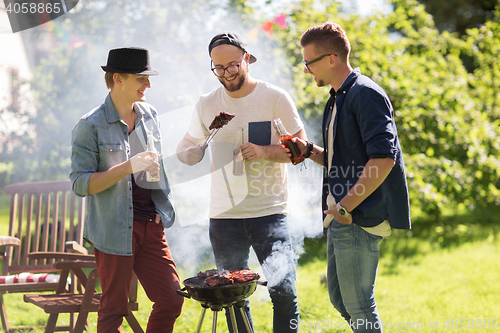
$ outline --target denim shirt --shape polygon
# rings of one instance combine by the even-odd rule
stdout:
[[[93,195],[88,194],[90,176],[94,173],[104,171],[131,158],[129,142],[128,126],[121,120],[109,94],[103,104],[82,117],[72,130],[71,180],[74,193],[79,196],[86,196],[86,217],[84,231],[84,237],[99,250],[108,254],[125,255],[132,255],[133,216],[132,175],[127,175],[109,188]],[[146,134],[148,130],[152,131],[155,138],[155,146],[159,155],[160,171],[160,181],[155,184],[151,191],[151,197],[164,227],[168,228],[174,223],[175,215],[170,189],[161,156],[162,149],[160,132],[157,111],[150,105],[146,103],[135,103],[134,108],[136,115],[135,128],[139,138],[145,148],[147,141]]]
[[[365,227],[372,227],[376,226],[385,220],[389,220],[391,227],[399,229],[407,229],[411,228],[408,190],[401,147],[398,138],[393,109],[390,100],[383,89],[369,78],[361,74],[360,69],[356,68],[351,72],[337,92],[331,89],[331,95],[326,105],[323,120],[323,138],[325,150],[323,165],[327,166],[328,146],[328,125],[331,119],[333,103],[336,103],[337,112],[333,121],[333,134],[334,140],[331,170],[325,168],[323,186],[323,208],[326,208],[326,198],[330,190],[337,203],[341,200],[355,184],[369,159],[376,158],[390,158],[394,160],[395,164],[388,176],[380,186],[357,207],[352,211],[353,223]],[[379,171],[373,169],[366,171],[374,173]]]

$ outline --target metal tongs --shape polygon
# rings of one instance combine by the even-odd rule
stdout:
[[[215,135],[222,127],[217,127],[219,128],[214,128],[208,138],[202,143],[197,146],[203,150],[205,150],[208,146],[210,142]]]

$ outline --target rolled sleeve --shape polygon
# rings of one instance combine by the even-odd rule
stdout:
[[[194,112],[193,110],[191,121],[187,132],[190,135],[194,138],[199,139],[203,139],[207,136],[208,136],[210,132],[208,130],[202,123],[200,113],[201,115],[202,110],[202,106],[200,101],[196,104]]]
[[[98,169],[99,151],[96,132],[92,125],[88,123],[85,119],[81,119],[73,129],[71,143],[72,147],[71,160],[71,169],[70,178],[72,182],[72,187],[75,194],[79,196],[88,196],[90,176]]]
[[[293,135],[298,132],[305,127],[299,115],[295,105],[291,97],[287,92],[283,91],[283,93],[277,102],[277,109],[278,115],[281,119],[285,128]]]
[[[385,93],[371,87],[362,89],[360,94],[364,98],[359,98],[359,106],[355,108],[358,112],[357,116],[358,124],[367,155],[369,159],[374,158],[389,158],[396,160],[398,150],[397,145],[397,134],[395,124],[392,115],[392,107]]]

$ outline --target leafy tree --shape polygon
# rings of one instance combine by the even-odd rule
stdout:
[[[53,22],[55,27],[53,34],[54,45],[41,58],[30,83],[31,88],[35,95],[31,104],[38,110],[34,115],[25,110],[3,110],[5,114],[13,114],[29,126],[29,133],[3,133],[0,170],[0,187],[10,182],[68,178],[70,163],[70,138],[71,130],[80,117],[102,103],[107,92],[104,81],[104,74],[97,64],[105,65],[108,50],[116,47],[139,46],[149,48],[153,67],[160,72],[160,79],[152,78],[154,89],[148,92],[148,100],[163,113],[195,102],[200,95],[212,89],[216,82],[208,69],[210,65],[208,58],[207,45],[214,32],[228,26],[240,26],[238,18],[215,1],[190,0],[179,2],[166,2],[158,0],[138,1],[128,0],[110,1],[80,1],[75,9]],[[36,38],[48,34],[41,28],[33,28],[42,32],[31,34]],[[75,46],[75,40],[81,44]]]
[[[395,11],[386,15],[380,14],[365,18],[343,15],[338,12],[335,1],[322,1],[319,7],[317,2],[304,0],[292,7],[289,15],[290,27],[287,31],[278,31],[276,38],[287,51],[287,56],[294,74],[294,92],[300,112],[313,123],[320,124],[320,116],[327,98],[327,89],[317,89],[312,81],[303,71],[301,50],[299,44],[300,37],[308,27],[329,20],[338,22],[346,31],[352,46],[351,63],[382,86],[387,92],[394,106],[400,139],[405,155],[412,207],[434,217],[439,217],[443,208],[456,206],[473,208],[478,205],[500,203],[499,128],[496,116],[498,93],[494,85],[485,85],[482,79],[488,69],[496,65],[494,60],[498,55],[498,23],[493,23],[474,31],[467,42],[446,31],[439,33],[431,17],[417,1],[393,0]],[[460,56],[468,53],[471,47],[478,50],[472,53],[480,66],[473,75],[467,73]],[[498,73],[490,70],[487,77],[490,83],[498,81]]]
[[[436,27],[441,31],[446,30],[450,32],[456,32],[460,35],[466,35],[466,30],[473,28],[478,28],[486,22],[490,20],[495,14],[495,7],[500,4],[499,0],[451,0],[443,1],[421,0],[419,1],[425,5],[425,10],[433,16]]]
[[[347,32],[352,44],[351,63],[382,86],[387,92],[393,104],[401,142],[405,156],[412,208],[437,218],[444,207],[468,207],[500,203],[499,76],[499,16],[497,12],[485,25],[467,31],[464,39],[447,31],[440,32],[432,18],[416,0],[393,0],[395,12],[364,17],[342,14],[334,0],[303,0],[290,5],[287,30],[275,29],[274,42],[264,38],[258,40],[264,51],[259,58],[259,66],[265,65],[266,76],[255,75],[260,78],[291,76],[293,85],[278,83],[283,86],[289,86],[300,113],[317,130],[307,134],[315,141],[319,141],[321,117],[329,88],[318,89],[308,74],[304,73],[299,38],[308,27],[330,20],[339,22]],[[38,111],[30,120],[29,135],[16,133],[5,140],[1,153],[0,182],[12,181],[66,178],[69,170],[69,140],[71,129],[80,116],[101,103],[106,93],[102,72],[95,64],[102,64],[110,48],[132,45],[150,48],[153,65],[165,79],[152,81],[155,87],[148,96],[148,100],[162,111],[167,111],[195,102],[199,95],[212,89],[218,85],[207,69],[210,65],[206,45],[211,36],[224,28],[240,30],[251,27],[253,11],[244,0],[230,0],[226,6],[237,9],[236,13],[211,1],[192,0],[177,2],[119,0],[115,1],[81,1],[75,11],[56,22],[56,46],[44,57],[31,82]],[[85,42],[85,47],[68,47],[68,35],[76,36]],[[474,72],[468,72],[462,60],[465,55],[474,61]]]

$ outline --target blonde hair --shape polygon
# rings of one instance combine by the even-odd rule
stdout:
[[[116,72],[106,72],[105,75],[105,80],[107,88],[110,89],[114,86],[114,81],[113,77],[115,73]],[[127,78],[129,74],[127,73],[117,73],[120,74],[122,78],[126,79]]]

